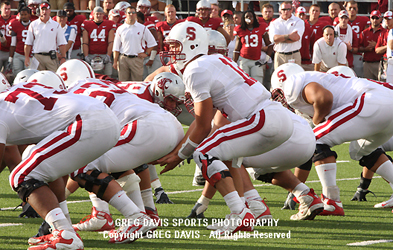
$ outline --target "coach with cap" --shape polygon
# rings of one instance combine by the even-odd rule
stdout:
[[[135,8],[130,6],[126,10],[126,19],[124,24],[118,28],[115,36],[113,50],[113,54],[114,60],[113,67],[119,70],[119,81],[142,81],[143,73],[143,58],[147,57],[148,55],[157,44],[151,32],[144,25],[137,22],[137,16]],[[142,46],[146,43],[147,48],[145,53]]]
[[[269,30],[269,35],[270,41],[274,41],[274,51],[276,52],[274,58],[274,67],[275,69],[281,65],[287,63],[290,59],[295,60],[295,63],[301,65],[301,53],[300,55],[301,42],[305,27],[304,21],[297,17],[292,14],[292,2],[286,1],[280,5],[280,17],[270,23]]]
[[[66,46],[67,43],[64,34],[64,32],[59,23],[56,22],[50,18],[51,9],[49,2],[44,2],[40,4],[40,17],[31,23],[27,33],[24,51],[25,51],[25,65],[28,67],[32,65],[29,57],[31,50],[38,63],[37,70],[49,70],[55,72],[59,65],[59,59],[61,64],[65,62]],[[60,56],[58,61],[56,50],[58,48]]]

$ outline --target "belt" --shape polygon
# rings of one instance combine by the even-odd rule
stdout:
[[[300,51],[298,50],[290,52],[278,52],[276,53],[287,55],[291,55]]]
[[[139,56],[135,55],[132,55],[120,54],[123,56],[130,58],[135,58]]]
[[[381,61],[369,61],[363,60],[363,62],[374,63],[379,63]]]
[[[34,53],[37,54],[46,56],[50,56],[50,53]]]

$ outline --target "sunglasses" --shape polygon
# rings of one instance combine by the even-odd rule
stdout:
[[[127,14],[135,14],[137,12],[133,11],[135,12],[127,12]]]
[[[286,9],[281,9],[281,11],[292,11],[292,9],[290,8]]]
[[[371,19],[378,20],[380,18],[375,16],[373,17],[371,17]]]

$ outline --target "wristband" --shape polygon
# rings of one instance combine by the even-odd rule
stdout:
[[[12,63],[13,59],[13,57],[9,57],[8,60],[9,63]]]
[[[233,53],[241,53],[238,51],[233,51]]]
[[[150,56],[149,60],[154,60],[157,54],[157,51],[156,50],[152,50]]]
[[[198,144],[191,141],[188,137],[185,143],[183,144],[178,153],[178,156],[183,160],[188,158],[192,155],[196,148],[197,148]]]

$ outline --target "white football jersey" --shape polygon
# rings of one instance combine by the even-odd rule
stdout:
[[[230,121],[237,121],[237,120],[250,117],[258,111],[269,105],[270,101],[269,99],[271,95],[260,82],[248,76],[244,71],[239,68],[237,64],[230,59],[219,54],[205,55],[191,62],[186,68],[183,75],[183,80],[186,86],[186,91],[190,92],[194,102],[201,102],[211,97],[214,107],[220,110],[223,114],[227,115]]]
[[[352,102],[364,93],[370,90],[379,89],[386,91],[388,90],[386,88],[378,84],[363,78],[346,78],[320,72],[300,72],[302,73],[295,74],[289,77],[283,84],[283,91],[289,105],[298,110],[312,117],[314,113],[313,106],[304,101],[302,94],[303,90],[310,82],[315,82],[321,85],[333,94],[333,101],[332,110]]]
[[[75,121],[77,115],[88,110],[104,110],[108,108],[100,102],[86,97],[74,95],[61,90],[56,90],[52,88],[40,86],[36,84],[27,83],[23,85],[20,84],[16,85],[9,90],[0,94],[0,143],[5,143],[18,145],[25,144],[33,144],[37,143],[55,131],[62,130]]]
[[[166,111],[158,106],[158,105],[139,98],[113,83],[109,81],[94,79],[84,79],[77,82],[69,91],[75,94],[81,94],[95,98],[106,104],[115,114],[118,118],[121,126],[123,126],[130,121],[139,119],[153,113],[166,113]]]

